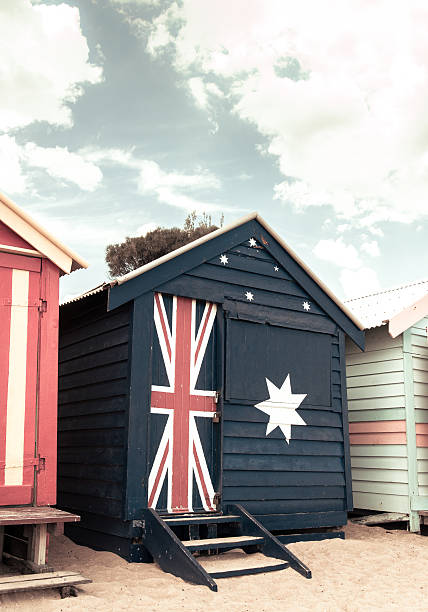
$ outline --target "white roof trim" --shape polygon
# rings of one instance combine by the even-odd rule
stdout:
[[[63,244],[53,236],[6,196],[0,193],[0,220],[27,242],[33,246],[35,251],[37,251],[50,260],[56,265],[65,273],[69,273],[74,270],[88,267],[87,262]]]
[[[26,255],[34,257],[44,257],[44,255],[38,251],[31,249],[2,244],[0,244],[0,252],[4,252],[13,254],[17,254]]]
[[[228,225],[203,236],[169,253],[134,270],[123,276],[116,279],[112,284],[122,284],[186,252],[242,225],[252,220],[257,220],[270,234],[305,271],[359,329],[363,330],[364,326],[355,316],[310,269],[271,227],[267,223],[257,212],[253,212]]]
[[[389,333],[393,339],[428,315],[428,292],[426,295],[394,316],[389,321]]]

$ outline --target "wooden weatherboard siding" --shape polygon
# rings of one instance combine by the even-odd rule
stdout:
[[[408,477],[403,347],[402,335],[394,339],[388,335],[387,326],[366,330],[366,348],[364,354],[348,339],[346,351],[346,366],[350,431],[353,498],[355,508],[404,513],[408,512]]]
[[[71,509],[81,515],[82,519],[80,523],[66,527],[66,532],[76,540],[98,548],[106,548],[132,558],[131,536],[135,535],[131,523],[123,521],[125,503],[133,503],[128,498],[126,484],[128,439],[132,440],[135,429],[129,427],[129,338],[132,328],[132,309],[130,303],[111,313],[106,312],[107,292],[101,292],[92,296],[84,301],[84,309],[79,301],[61,307],[59,365],[59,410],[58,443],[59,447],[58,480],[58,506],[64,509]]]
[[[411,513],[411,518],[415,525],[415,529],[419,529],[419,517],[418,510],[428,510],[428,345],[427,336],[428,318],[427,316],[407,331],[408,335],[408,344],[410,348],[413,386],[413,402],[415,429],[415,440],[416,438],[414,477],[415,483],[413,496],[410,507],[415,508]]]
[[[231,372],[231,365],[226,348],[226,391],[223,427],[223,503],[241,503],[269,529],[298,529],[305,522],[301,514],[306,514],[309,526],[330,526],[346,523],[346,510],[351,509],[352,500],[347,503],[345,469],[347,446],[344,447],[343,437],[341,368],[345,364],[339,360],[339,342],[337,326],[305,291],[266,249],[249,248],[246,241],[223,253],[228,259],[227,265],[222,264],[219,254],[184,274],[158,287],[159,291],[196,297],[202,293],[207,300],[222,302],[229,318],[272,329],[276,326],[296,330],[308,330],[307,347],[311,350],[311,335],[327,338],[331,357],[326,373],[331,383],[328,399],[322,406],[317,404],[302,406],[301,414],[308,423],[306,427],[293,427],[293,438],[288,446],[278,429],[265,437],[267,416],[254,408],[255,398],[245,402],[236,401],[227,397],[228,376],[241,376],[244,386],[253,377],[245,373],[246,365],[253,356],[251,346],[242,346],[242,371]],[[257,345],[257,364],[264,361],[263,346]],[[258,307],[248,302],[245,295],[248,290],[253,294]],[[311,304],[310,312],[306,313],[302,305],[306,300]],[[279,377],[289,372],[277,372],[277,385],[283,382]]]
[[[362,355],[349,341],[347,352],[347,381],[348,389],[354,505],[358,508],[408,514],[411,531],[418,531],[420,527],[419,510],[428,510],[428,355],[427,334],[428,316],[394,339],[390,338],[386,325],[366,331],[367,350]]]
[[[57,377],[58,321],[58,293],[59,269],[46,258],[24,256],[20,254],[0,252],[0,486],[0,506],[33,504],[39,506],[56,503]],[[0,224],[0,237],[3,241],[17,245],[27,244],[17,235]],[[36,471],[39,456],[44,468]]]
[[[196,300],[195,313],[204,308],[206,301],[216,305],[217,312],[211,347],[205,354],[197,389],[218,394],[219,423],[212,428],[210,474],[222,508],[229,504],[240,503],[269,529],[282,531],[343,525],[352,503],[345,378],[344,333],[349,334],[362,347],[365,337],[308,274],[257,221],[245,223],[126,282],[112,286],[106,290],[62,307],[60,367],[60,433],[59,496],[63,507],[80,511],[83,523],[73,530],[73,537],[83,543],[116,551],[131,560],[144,560],[144,550],[137,549],[142,509],[147,508],[152,470],[168,416],[150,408],[151,386],[165,386],[167,360],[158,343],[171,323],[175,304],[181,297]],[[276,428],[266,435],[269,416],[254,405],[268,399],[267,378],[279,389],[289,374],[293,396],[301,395],[301,404],[296,412],[304,424],[292,425],[288,442],[283,431]],[[161,293],[166,308],[162,326],[154,325],[154,294]],[[207,372],[211,368],[217,372],[211,387]],[[166,477],[159,495],[165,501]],[[255,249],[249,245],[249,238],[257,240]],[[160,462],[159,478],[164,478]]]
[[[327,365],[327,374],[331,386],[328,390],[328,399],[303,406],[300,413],[308,424],[306,427],[293,427],[293,438],[288,446],[278,428],[266,437],[267,416],[253,407],[257,399],[241,400],[228,396],[232,377],[250,381],[253,377],[246,366],[252,360],[259,364],[265,360],[263,342],[255,348],[256,360],[250,346],[241,344],[242,372],[238,367],[232,371],[231,355],[236,349],[230,341],[230,325],[226,327],[226,385],[224,403],[222,469],[222,503],[241,503],[270,529],[297,529],[310,526],[329,526],[343,524],[346,520],[346,510],[352,506],[350,474],[347,483],[345,466],[347,462],[348,445],[344,443],[342,414],[346,409],[346,389],[341,377],[341,368],[344,372],[344,358],[340,359],[339,338],[337,325],[302,286],[272,254],[269,248],[250,249],[247,239],[157,287],[158,291],[197,298],[201,295],[223,305],[227,321],[237,321],[242,325],[262,327],[267,330],[283,329],[307,331],[309,348],[312,337],[326,337],[331,357]],[[287,371],[277,372],[276,384],[282,383]],[[248,291],[253,294],[256,305],[245,299]],[[310,304],[310,311],[306,313],[302,305],[307,300]],[[227,264],[222,263],[221,255],[227,256]]]

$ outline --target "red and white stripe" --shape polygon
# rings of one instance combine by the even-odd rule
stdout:
[[[212,417],[215,411],[215,390],[196,390],[196,384],[216,316],[216,304],[206,303],[201,322],[196,330],[196,300],[174,296],[171,328],[168,321],[162,295],[157,292],[154,303],[154,320],[169,384],[168,386],[152,386],[151,404],[151,414],[167,414],[167,420],[163,433],[149,476],[148,488],[149,506],[156,507],[164,482],[167,477],[167,509],[171,512],[192,511],[193,485],[193,473],[197,484],[204,510],[214,510],[213,498],[214,491],[196,423],[195,417]]]
[[[0,413],[0,499],[16,499],[15,503],[29,503],[34,480],[35,424],[37,376],[38,328],[38,300],[40,293],[40,274],[28,270],[0,267]],[[27,490],[20,494],[17,487],[22,487]]]

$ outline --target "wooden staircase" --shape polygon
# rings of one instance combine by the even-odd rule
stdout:
[[[228,506],[226,513],[161,515],[152,509],[143,510],[144,528],[143,544],[163,570],[190,582],[208,586],[212,591],[217,591],[216,579],[282,570],[290,567],[307,578],[311,578],[311,572],[307,567],[240,505]],[[241,549],[248,554],[258,552],[269,558],[278,559],[278,563],[255,567],[246,567],[222,571],[207,572],[195,556],[214,555],[237,548]]]

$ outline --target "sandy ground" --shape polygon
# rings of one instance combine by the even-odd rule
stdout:
[[[346,540],[339,539],[291,544],[289,548],[312,569],[313,578],[309,581],[290,569],[271,573],[218,580],[219,589],[216,594],[205,587],[191,585],[163,572],[155,564],[129,564],[114,554],[94,551],[76,545],[65,537],[54,538],[51,545],[50,562],[56,570],[65,569],[79,571],[94,582],[80,588],[78,597],[61,600],[58,592],[52,590],[0,596],[0,607],[5,610],[25,610],[34,612],[67,611],[162,611],[246,612],[299,611],[348,611],[395,610],[428,611],[428,537],[410,534],[404,531],[386,531],[381,528],[349,525],[346,529]],[[258,564],[260,555],[245,555],[232,551],[228,557],[222,556],[220,563],[233,567],[247,563]]]

